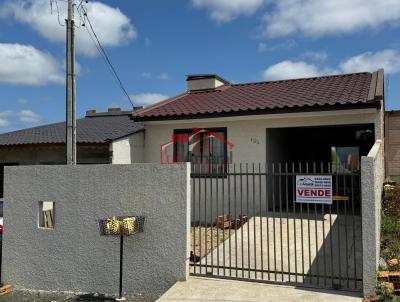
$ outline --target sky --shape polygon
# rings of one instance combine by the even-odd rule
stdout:
[[[380,68],[385,68],[386,109],[391,110],[400,109],[400,0],[161,0],[120,0],[86,1],[75,0],[76,38],[76,89],[77,117],[83,117],[86,110],[106,111],[108,107],[120,107],[127,110],[131,108],[129,101],[117,84],[91,38],[88,23],[84,16],[85,10],[102,45],[106,51],[135,106],[146,106],[186,91],[186,74],[215,73],[233,83],[253,82],[365,71],[372,72]],[[0,0],[0,133],[65,120],[65,32],[66,0]]]

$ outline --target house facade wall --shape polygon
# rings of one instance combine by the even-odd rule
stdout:
[[[386,176],[388,176],[395,181],[400,182],[400,111],[393,111],[389,112],[386,112],[385,117],[385,156],[386,172]]]
[[[99,220],[112,216],[141,215],[145,216],[144,232],[124,238],[123,292],[144,294],[151,302],[176,282],[185,280],[188,275],[188,270],[190,227],[190,196],[189,165],[134,164],[130,165],[28,166],[22,167],[6,167],[5,189],[4,224],[7,230],[3,237],[2,281],[11,284],[18,289],[25,289],[55,291],[118,293],[120,240],[118,236],[100,236]],[[54,201],[54,229],[45,229],[39,227],[40,201]]]
[[[17,163],[21,165],[57,164],[65,164],[65,146],[61,145],[57,145],[38,145],[24,146],[0,147],[0,164],[13,163]],[[100,144],[96,145],[78,146],[77,159],[79,164],[105,164],[110,162],[110,156],[108,148],[108,144]]]
[[[143,155],[144,139],[145,133],[143,131],[137,133],[118,139],[114,141],[110,144],[110,151],[112,155],[112,164],[128,164],[138,162],[143,162]]]
[[[375,139],[381,139],[382,135],[381,128],[383,124],[381,116],[381,110],[371,109],[361,110],[347,110],[337,111],[284,114],[280,114],[260,116],[247,116],[235,118],[221,118],[194,120],[167,122],[150,122],[146,123],[146,136],[144,146],[144,162],[160,162],[160,146],[165,143],[171,141],[174,129],[223,127],[227,127],[227,140],[235,145],[232,151],[232,162],[241,163],[262,163],[266,162],[267,136],[265,131],[269,128],[300,127],[317,126],[347,125],[364,124],[375,124]]]

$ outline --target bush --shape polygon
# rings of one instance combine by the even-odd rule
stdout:
[[[381,230],[381,234],[382,256],[387,260],[394,258],[400,258],[400,186],[396,186],[393,190],[390,198],[384,201],[382,209]]]
[[[393,187],[388,191],[391,192],[387,195],[390,196],[385,200],[384,201],[383,206],[383,210],[385,214],[394,218],[396,218],[400,219],[400,185],[398,185]]]

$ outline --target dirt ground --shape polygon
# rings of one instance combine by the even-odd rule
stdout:
[[[83,295],[79,295],[63,293],[52,293],[24,291],[13,291],[13,292],[3,296],[0,296],[0,302],[79,302],[105,302],[114,301],[116,300],[109,296],[88,294]],[[136,295],[138,296],[126,295],[127,302],[151,302],[156,300],[154,299],[149,299],[142,296]]]
[[[224,230],[220,229],[215,226],[203,227],[196,226],[191,228],[191,249],[196,255],[201,257],[209,253],[217,247],[221,243],[225,240],[229,238],[229,236],[236,231],[230,229]],[[194,242],[195,240],[195,245],[193,248]]]

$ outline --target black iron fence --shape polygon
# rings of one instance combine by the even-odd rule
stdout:
[[[351,171],[335,166],[334,172],[330,163],[280,163],[276,164],[235,164],[227,165],[222,169],[213,169],[211,175],[209,167],[192,164],[192,183],[191,274],[224,278],[244,279],[249,281],[272,282],[318,287],[352,290],[362,290],[362,270],[360,174],[358,169]],[[311,177],[328,176],[332,187],[330,202],[322,203],[300,203],[296,190],[296,183],[301,175],[306,180]]]

